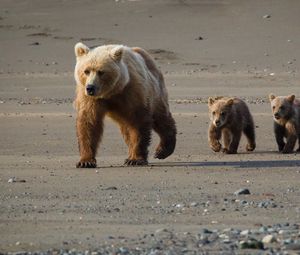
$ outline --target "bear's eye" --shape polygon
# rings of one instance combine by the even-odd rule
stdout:
[[[284,106],[280,106],[280,110],[284,110],[286,108]]]
[[[273,106],[272,109],[275,110],[275,106]]]
[[[97,74],[100,76],[102,76],[104,73],[105,72],[100,70],[96,72],[98,73]]]
[[[215,115],[216,112],[214,111],[213,110],[212,115]]]
[[[87,69],[83,72],[87,75],[91,74],[90,73],[90,70]]]
[[[226,114],[226,112],[221,112],[221,116],[224,117]]]

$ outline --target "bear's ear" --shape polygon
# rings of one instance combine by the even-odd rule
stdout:
[[[90,49],[84,44],[80,42],[76,44],[75,47],[75,53],[76,57],[80,57],[84,55],[87,55]]]
[[[226,105],[228,106],[232,106],[234,102],[234,100],[235,99],[231,98],[227,100]]]
[[[275,95],[271,93],[270,95],[269,93],[269,99],[270,103],[273,99],[275,99],[276,96]]]
[[[208,100],[208,106],[212,106],[214,104],[215,100],[211,97],[209,97]]]
[[[289,95],[288,97],[287,95],[287,100],[291,103],[293,103],[295,98],[295,95]]]
[[[117,46],[111,50],[110,54],[113,59],[117,62],[118,62],[122,59],[123,51],[124,49],[122,45],[118,46]]]

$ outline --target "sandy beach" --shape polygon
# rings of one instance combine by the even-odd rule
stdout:
[[[49,1],[27,0],[0,0],[0,9],[0,145],[0,253],[44,251],[51,249],[75,249],[79,251],[91,251],[103,245],[111,247],[126,247],[137,252],[120,254],[141,254],[137,248],[152,247],[153,236],[159,240],[172,239],[175,235],[181,243],[205,228],[214,230],[218,237],[215,243],[199,246],[188,247],[188,251],[206,251],[210,254],[242,253],[241,248],[229,246],[252,236],[259,240],[268,234],[273,235],[276,241],[264,244],[267,250],[300,252],[300,154],[279,154],[273,132],[273,123],[268,94],[284,95],[295,94],[299,99],[300,37],[300,2],[291,0],[238,1],[230,0],[107,0],[99,1],[57,0]],[[164,75],[169,95],[170,107],[177,124],[178,133],[176,150],[173,155],[161,161],[152,158],[158,138],[154,132],[150,150],[148,167],[123,167],[128,150],[117,127],[110,119],[106,119],[104,137],[98,151],[98,169],[76,169],[75,165],[79,157],[75,127],[76,114],[72,104],[75,93],[75,82],[73,74],[75,64],[74,45],[80,41],[90,46],[114,43],[141,47],[149,51],[156,60]],[[257,149],[250,153],[245,151],[246,139],[242,138],[237,155],[228,155],[212,152],[207,143],[208,116],[207,97],[216,95],[237,96],[246,101],[253,115],[256,127]],[[225,243],[220,235],[228,228],[250,231],[247,235],[239,235]],[[242,188],[248,188],[251,194],[238,196],[233,193]],[[273,227],[274,232],[260,232],[255,236],[254,229]],[[286,233],[275,230],[277,225],[286,226]],[[160,252],[173,244],[165,243]],[[175,250],[172,254],[184,254]],[[164,233],[173,234],[166,237]]]

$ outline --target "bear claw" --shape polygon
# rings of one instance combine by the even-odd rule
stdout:
[[[148,165],[148,161],[143,159],[139,159],[135,160],[131,159],[126,159],[124,163],[124,165],[131,166],[135,166],[140,165],[138,166],[144,165]]]
[[[96,168],[97,164],[96,166],[96,162],[83,161],[79,161],[76,165],[76,168]]]
[[[254,144],[247,144],[246,149],[248,151],[254,151],[256,147],[256,145]]]

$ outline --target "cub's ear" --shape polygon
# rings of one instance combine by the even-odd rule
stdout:
[[[209,97],[208,100],[208,106],[212,106],[214,104],[215,100],[211,97]]]
[[[269,93],[269,99],[270,103],[273,99],[275,99],[276,96],[275,95],[271,93],[270,95]]]
[[[80,42],[76,44],[75,47],[75,53],[76,57],[80,57],[84,55],[87,55],[90,50],[86,45]]]
[[[291,103],[293,103],[295,98],[295,95],[289,95],[288,97],[287,95],[287,100]]]
[[[119,62],[122,58],[124,48],[121,44],[120,46],[117,46],[111,50],[110,55],[116,62]]]
[[[226,105],[228,106],[232,106],[234,102],[234,100],[235,99],[231,98],[227,100]]]

